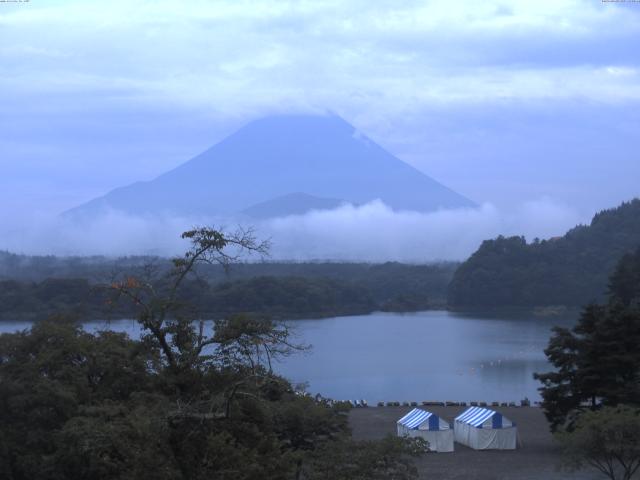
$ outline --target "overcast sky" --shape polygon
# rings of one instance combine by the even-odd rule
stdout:
[[[562,1],[374,1],[367,0],[305,1],[76,1],[32,0],[26,3],[0,3],[0,221],[14,222],[18,215],[55,214],[123,184],[150,179],[188,159],[254,118],[276,112],[335,111],[400,158],[475,201],[503,208],[539,201],[552,202],[585,215],[640,194],[640,2]]]

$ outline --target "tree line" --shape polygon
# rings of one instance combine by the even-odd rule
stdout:
[[[376,310],[399,311],[412,311],[444,306],[447,284],[453,274],[455,264],[409,265],[395,263],[377,264],[236,264],[227,274],[221,266],[204,265],[197,278],[190,278],[180,284],[181,292],[203,315],[214,318],[236,313],[258,313],[276,318],[294,319],[368,313]],[[35,280],[25,278],[39,278],[29,262],[17,279],[0,280],[0,320],[35,320],[51,314],[63,312],[89,319],[98,319],[130,317],[135,313],[131,305],[110,303],[109,278],[126,271],[143,279],[151,270],[156,274],[167,274],[171,270],[165,259],[145,258],[146,264],[141,259],[113,266],[107,276],[108,268],[98,261],[102,272],[95,272],[88,279],[69,276],[74,271],[63,269],[41,270],[49,274],[58,272],[61,276]]]
[[[181,285],[181,294],[207,318],[217,318],[236,313],[257,313],[274,317],[291,319],[367,313],[375,310],[377,306],[368,291],[362,288],[325,279],[312,279],[296,277],[258,277],[252,279],[227,282],[211,285],[203,280],[188,280]],[[13,281],[0,281],[0,320],[37,320],[56,313],[63,313],[86,319],[126,318],[135,315],[134,305],[112,302],[109,285],[92,285],[85,279],[48,279],[38,283],[24,283]]]

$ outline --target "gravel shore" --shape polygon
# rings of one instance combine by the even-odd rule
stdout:
[[[415,460],[422,478],[452,480],[559,480],[570,479],[593,480],[603,477],[592,470],[573,473],[563,472],[558,469],[560,453],[549,431],[548,424],[540,408],[534,407],[494,407],[518,426],[519,448],[514,451],[477,451],[456,443],[454,453],[428,453]],[[360,440],[381,438],[389,434],[396,434],[396,421],[414,407],[370,407],[353,409],[349,418],[354,438]],[[420,407],[431,411],[451,422],[465,407],[431,407]]]

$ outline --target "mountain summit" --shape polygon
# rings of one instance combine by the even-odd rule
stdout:
[[[256,209],[274,216],[301,211],[300,205],[288,205],[286,199],[298,203],[300,195],[304,195],[312,209],[329,208],[346,202],[360,205],[378,198],[395,210],[431,211],[436,209],[474,206],[473,202],[446,187],[389,153],[338,116],[288,115],[267,117],[252,122],[194,158],[148,182],[139,182],[117,189],[66,212],[75,217],[93,216],[107,210],[116,210],[131,214],[211,215],[243,215]]]

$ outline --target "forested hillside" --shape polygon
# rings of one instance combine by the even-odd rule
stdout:
[[[608,279],[620,258],[640,246],[640,200],[635,199],[616,208],[602,211],[595,215],[589,225],[578,226],[566,233],[563,237],[527,243],[523,237],[501,237],[485,241],[475,253],[457,269],[449,286],[448,295],[449,305],[457,307],[474,307],[544,306],[555,305],[580,306],[592,301],[602,301],[607,292]]]

